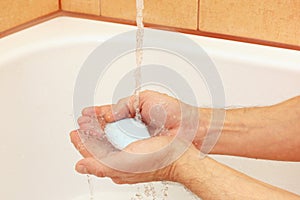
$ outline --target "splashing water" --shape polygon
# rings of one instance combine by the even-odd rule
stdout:
[[[136,58],[135,81],[134,102],[134,106],[136,113],[135,120],[142,123],[142,117],[140,111],[139,105],[140,101],[141,81],[141,68],[143,60],[143,45],[144,29],[143,18],[144,0],[136,0],[136,8],[137,12],[136,21],[137,25],[136,40],[136,52],[135,50]],[[167,200],[168,198],[169,183],[165,181],[162,182],[162,187],[158,195],[155,187],[153,183],[143,184],[143,190],[137,185],[137,191],[135,195],[130,200],[141,200],[145,199],[158,200]],[[86,145],[93,147],[94,151],[93,153],[96,153],[96,157],[99,152],[96,147],[102,146],[101,147],[105,146],[107,152],[115,151],[114,147],[107,145],[107,140],[101,129],[100,133],[94,134],[87,133],[85,132],[81,132],[81,137]],[[87,174],[87,181],[89,186],[90,200],[95,200],[94,191],[94,184],[91,176]],[[159,133],[165,128],[163,126]],[[99,155],[101,158],[103,152]]]
[[[141,79],[141,67],[143,59],[143,45],[144,29],[143,18],[144,0],[136,0],[136,21],[137,25],[136,40],[136,60],[135,81],[135,87],[134,98],[135,98],[134,102],[134,106],[136,113],[135,118],[138,122],[142,122],[142,117],[140,111],[139,105],[140,101]],[[145,189],[144,193],[146,197],[152,197],[153,200],[157,199],[154,185],[151,183],[144,184]],[[166,182],[163,185],[164,187],[162,191],[164,195],[164,199],[168,198],[167,197],[168,186]],[[135,198],[132,198],[132,200],[138,199],[137,200],[143,199],[143,196],[141,195],[140,188],[138,188],[138,192],[136,193]]]
[[[163,186],[162,193],[162,200],[167,200],[168,196],[168,188],[169,190],[168,182],[164,181],[162,183],[164,187]]]
[[[94,186],[92,178],[90,175],[87,175],[87,179],[89,187],[90,195],[90,200],[94,200]]]

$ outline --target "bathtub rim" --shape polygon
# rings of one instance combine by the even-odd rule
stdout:
[[[42,23],[0,39],[0,63],[8,61],[14,58],[18,55],[26,54],[30,52],[33,52],[48,48],[58,47],[64,45],[91,43],[95,43],[100,44],[106,40],[117,34],[136,29],[134,26],[94,20],[77,18],[65,16],[59,16]],[[285,70],[300,70],[300,51],[247,43],[209,37],[187,34],[183,34],[198,43],[211,57],[233,60],[242,62],[261,63],[265,63],[265,67],[273,67]]]

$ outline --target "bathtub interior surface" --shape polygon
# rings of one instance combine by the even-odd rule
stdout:
[[[133,29],[134,27],[94,21],[61,17],[9,36],[0,40],[0,80],[1,102],[0,107],[1,133],[0,152],[2,163],[0,175],[1,198],[9,200],[26,199],[37,200],[64,199],[73,200],[88,199],[88,189],[86,177],[77,174],[74,170],[74,163],[81,158],[70,142],[68,133],[75,128],[73,113],[73,94],[76,78],[82,65],[90,53],[100,44],[113,35]],[[201,44],[211,57],[217,68],[224,84],[227,106],[246,106],[269,105],[300,94],[300,52],[280,49],[193,36],[188,36]],[[226,156],[212,156],[218,160],[251,176],[296,193],[300,194],[300,163],[258,160]],[[136,191],[136,186],[121,186],[113,184],[109,179],[94,179],[95,184],[96,199],[130,199]],[[171,186],[169,199],[189,199],[189,194],[179,186]],[[203,99],[203,104],[208,103]]]

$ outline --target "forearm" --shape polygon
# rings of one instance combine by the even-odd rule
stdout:
[[[177,179],[176,181],[181,183],[191,190],[191,191],[204,200],[209,200],[211,199],[216,200],[220,199],[225,200],[242,200],[246,199],[261,200],[268,200],[272,199],[283,200],[299,200],[300,197],[291,193],[261,182],[245,175],[232,169],[213,160],[207,157],[201,160],[196,158],[180,166],[178,166],[176,175]]]
[[[216,154],[234,155],[248,157],[268,159],[281,160],[300,161],[300,97],[297,97],[276,105],[265,107],[260,107],[246,108],[227,110],[223,129],[220,137],[217,143],[211,153]]]

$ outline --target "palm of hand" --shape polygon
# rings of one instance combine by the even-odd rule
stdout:
[[[184,143],[171,137],[163,136],[151,138],[144,140],[135,142],[126,147],[123,151],[114,153],[100,160],[96,160],[84,146],[76,130],[71,133],[71,141],[84,158],[76,164],[76,170],[81,173],[90,174],[100,177],[110,177],[115,182],[119,184],[130,184],[144,182],[166,180],[174,181],[174,173],[177,163],[185,162],[189,156],[196,153],[196,149],[189,147]],[[181,158],[177,160],[182,154]]]

